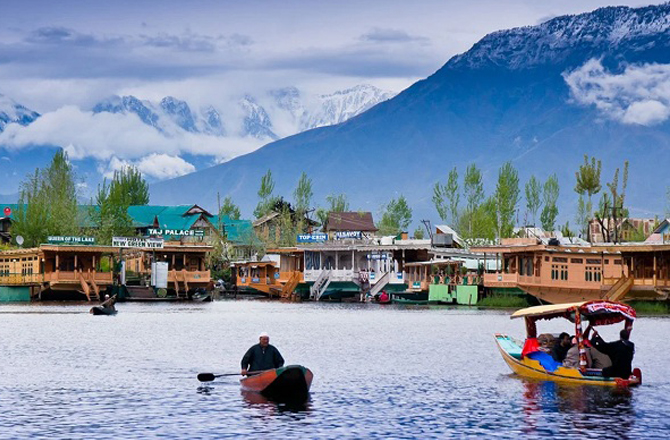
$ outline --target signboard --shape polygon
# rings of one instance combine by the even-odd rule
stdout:
[[[164,247],[164,240],[161,238],[151,238],[129,237],[112,237],[112,247],[129,248],[138,248],[161,249]]]
[[[50,244],[76,245],[95,245],[95,237],[65,236],[48,236],[46,241]]]
[[[204,237],[205,233],[204,229],[186,229],[188,230],[180,229],[164,229],[148,228],[148,235],[153,236],[169,236],[190,237],[188,236],[197,237]]]
[[[327,241],[328,237],[326,233],[316,233],[312,234],[297,234],[297,243],[314,243]]]
[[[361,239],[362,235],[362,231],[337,231],[335,234],[335,238],[338,239]]]
[[[387,254],[367,254],[367,259],[370,260],[387,260]]]

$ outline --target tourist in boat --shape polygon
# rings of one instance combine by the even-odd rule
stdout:
[[[572,345],[567,352],[563,364],[564,367],[573,368],[580,368],[580,360],[579,345],[577,342],[576,338],[572,338]],[[592,361],[591,358],[590,350],[588,347],[584,347],[585,352],[586,356],[586,368],[591,368]]]
[[[559,339],[555,343],[551,354],[555,361],[562,363],[565,359],[567,353],[571,346],[571,339],[568,333],[563,332],[559,335]]]
[[[259,335],[259,343],[250,347],[243,357],[241,363],[241,374],[246,376],[249,372],[268,370],[278,368],[284,366],[284,360],[277,348],[269,344],[269,335],[264,332]]]
[[[583,335],[584,343],[589,348],[591,359],[591,366],[590,368],[603,370],[602,369],[612,366],[612,363],[610,357],[596,348],[590,340],[590,336],[589,335],[592,329],[590,324],[585,331]]]
[[[629,339],[629,331],[626,329],[621,330],[619,341],[611,342],[605,342],[600,336],[594,328],[594,335],[591,341],[596,349],[609,356],[612,362],[611,366],[602,369],[602,375],[605,377],[617,377],[626,379],[630,377],[632,369],[632,362],[635,350],[634,345]]]
[[[116,295],[110,298],[109,294],[105,294],[105,301],[100,304],[101,307],[113,310],[117,310],[115,308],[116,299]]]

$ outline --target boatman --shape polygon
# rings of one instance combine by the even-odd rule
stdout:
[[[244,355],[241,362],[241,374],[246,375],[251,372],[258,371],[268,370],[282,367],[284,364],[284,360],[277,348],[269,344],[269,335],[264,332],[259,335],[259,343],[251,347]]]
[[[619,341],[606,343],[594,329],[594,335],[591,342],[599,351],[607,355],[611,358],[612,364],[610,367],[603,368],[602,373],[603,377],[617,377],[627,379],[631,376],[632,362],[635,351],[634,345],[629,339],[630,334],[628,329],[624,329],[620,331],[620,337]]]

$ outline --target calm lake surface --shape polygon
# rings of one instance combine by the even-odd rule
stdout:
[[[534,438],[558,436],[565,438],[667,438],[670,433],[670,382],[668,378],[670,318],[638,318],[632,335],[637,351],[635,365],[643,370],[643,386],[628,392],[527,381],[512,375],[498,352],[491,333],[502,332],[522,338],[524,322],[509,319],[509,311],[488,311],[464,308],[379,306],[375,304],[301,304],[242,300],[195,304],[118,304],[119,315],[112,317],[88,315],[89,305],[0,304],[0,438],[242,438],[316,438],[339,439],[370,438]],[[287,362],[307,365],[315,374],[310,401],[305,408],[284,408],[271,403],[255,403],[241,394],[237,377],[221,378],[204,389],[196,379],[197,372],[238,372],[240,358],[262,330],[271,333],[271,343],[279,348]],[[568,321],[539,322],[539,331],[571,331]],[[611,340],[618,329],[601,327],[600,333]]]

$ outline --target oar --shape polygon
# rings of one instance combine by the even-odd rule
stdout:
[[[215,378],[229,376],[239,376],[242,374],[238,373],[215,374],[211,373],[201,373],[197,375],[197,379],[202,382],[209,382],[214,381]],[[272,370],[262,370],[260,371],[249,372],[245,375],[248,376],[255,375],[266,372]]]

